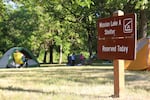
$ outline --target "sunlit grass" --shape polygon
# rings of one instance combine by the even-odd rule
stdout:
[[[93,66],[77,66],[73,67],[65,66],[67,67],[60,66],[54,67],[50,66],[52,67],[32,68],[10,69],[0,69],[0,100],[64,100],[62,99],[69,100],[110,100],[114,98],[110,97],[114,93],[113,84],[113,67],[109,66],[100,67],[96,66],[92,67]],[[126,80],[126,88],[125,97],[121,99],[128,100],[126,99],[132,100],[130,99],[139,100],[143,100],[149,97],[150,87],[149,80],[150,82],[150,72],[142,71],[137,72],[135,71],[126,71],[126,76],[125,74]],[[142,98],[138,97],[141,94]]]

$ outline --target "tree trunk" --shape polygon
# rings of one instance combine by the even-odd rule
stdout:
[[[47,51],[46,52],[45,50],[44,55],[43,63],[46,63]]]
[[[50,45],[49,50],[50,54],[49,57],[50,55],[49,59],[50,57],[49,62],[51,64],[53,64],[53,45]]]
[[[89,50],[89,54],[90,58],[92,54],[92,37],[90,32],[92,31],[89,31],[88,38]]]
[[[148,36],[147,35],[147,19],[146,15],[145,10],[140,10],[140,23],[139,28],[139,32],[138,36],[139,34],[138,39]]]
[[[59,54],[60,52],[59,60],[59,64],[63,63],[62,62],[62,45],[60,45],[60,50]]]

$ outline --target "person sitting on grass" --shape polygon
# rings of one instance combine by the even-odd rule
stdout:
[[[79,58],[80,60],[80,64],[83,65],[84,65],[84,61],[85,57],[84,58],[83,54],[80,54],[80,58]]]
[[[16,67],[26,66],[27,62],[26,63],[26,59],[23,53],[22,54],[19,50],[15,50],[15,51],[13,55],[14,61],[16,65]]]
[[[75,64],[75,59],[76,61],[75,54],[74,52],[71,56],[71,66],[74,66]]]

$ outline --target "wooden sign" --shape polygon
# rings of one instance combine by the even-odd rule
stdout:
[[[98,57],[101,59],[108,59],[112,60],[115,59],[119,59],[134,60],[136,56],[136,40],[137,36],[136,35],[136,14],[126,14],[128,15],[120,16],[116,16],[108,18],[99,19],[98,22],[98,49]]]

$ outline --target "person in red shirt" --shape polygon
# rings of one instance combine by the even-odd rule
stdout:
[[[84,59],[86,58],[82,55],[84,54],[80,54],[80,63],[83,64],[84,64]]]

